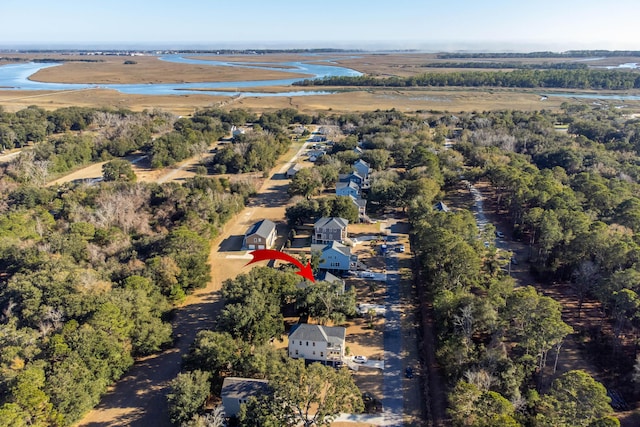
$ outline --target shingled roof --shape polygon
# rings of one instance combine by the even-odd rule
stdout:
[[[326,342],[332,344],[343,344],[346,338],[346,328],[342,327],[330,327],[312,324],[307,324],[303,323],[301,324],[294,325],[289,335],[289,340],[315,341],[316,342]]]
[[[257,222],[250,227],[247,231],[245,235],[248,236],[256,234],[266,239],[270,234],[276,227],[275,223],[267,219],[260,220],[262,221]]]

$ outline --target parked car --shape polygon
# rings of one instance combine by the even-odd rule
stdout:
[[[398,252],[405,252],[405,246],[402,244],[398,246],[397,245],[396,250]]]
[[[407,367],[405,371],[405,377],[411,379],[409,378],[413,378],[414,375],[412,367]]]
[[[496,231],[495,233],[496,237],[500,238],[504,238],[504,233],[500,232],[501,231]]]
[[[356,363],[360,363],[363,364],[367,362],[367,356],[357,355],[353,357],[353,361]]]
[[[374,278],[375,276],[374,272],[364,271],[360,273],[360,276],[363,278]]]

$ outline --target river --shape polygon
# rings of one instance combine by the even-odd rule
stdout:
[[[219,95],[227,96],[240,95],[263,97],[321,95],[335,93],[331,91],[306,91],[300,90],[274,93],[252,92],[250,88],[273,86],[290,86],[293,82],[300,81],[299,78],[259,81],[205,82],[193,83],[122,84],[100,84],[100,88],[114,89],[122,93],[144,95],[173,95],[192,94]],[[320,61],[314,58],[314,62],[324,62],[328,64],[313,64],[300,61],[275,63],[282,67],[274,67],[272,62],[268,66],[262,66],[258,63],[252,64],[189,58],[178,55],[165,55],[158,58],[164,61],[215,66],[223,66],[273,70],[308,74],[313,78],[319,78],[337,76],[358,76],[362,73],[352,69],[331,65],[329,60]],[[5,90],[72,90],[92,88],[97,85],[83,84],[49,83],[34,81],[28,79],[39,70],[60,65],[47,63],[25,63],[0,66],[0,89]],[[217,91],[214,89],[226,89]]]

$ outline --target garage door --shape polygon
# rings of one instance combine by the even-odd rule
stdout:
[[[265,245],[258,245],[258,249],[265,249]]]
[[[250,244],[249,246],[248,244],[248,248],[249,250],[253,250],[255,249],[255,245]]]

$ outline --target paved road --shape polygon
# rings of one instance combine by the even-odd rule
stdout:
[[[398,261],[397,254],[393,251],[389,251],[385,258],[387,271],[387,287],[384,332],[385,366],[383,378],[383,397],[384,425],[391,426],[403,426],[404,403],[402,382],[404,377],[403,366],[402,324],[400,298],[400,277],[398,269]],[[391,244],[397,240],[397,235],[390,231],[387,240]],[[390,221],[389,229],[394,222]]]

